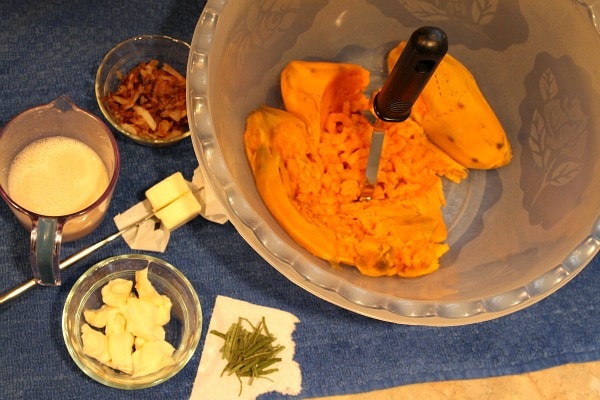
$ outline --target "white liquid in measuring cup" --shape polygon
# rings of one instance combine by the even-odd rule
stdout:
[[[105,164],[97,153],[81,141],[63,136],[55,136],[38,140],[25,147],[15,158],[11,164],[9,171],[7,188],[9,195],[17,203],[28,210],[42,215],[53,216],[61,216],[71,214],[82,210],[89,206],[99,199],[108,186],[109,182],[109,176]]]

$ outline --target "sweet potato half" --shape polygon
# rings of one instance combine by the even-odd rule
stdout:
[[[370,100],[364,93],[369,81],[369,72],[357,65],[321,62],[291,61],[281,73],[281,88],[285,111],[264,106],[252,112],[247,118],[244,138],[246,154],[253,172],[258,190],[272,214],[293,239],[316,256],[329,261],[334,267],[342,264],[354,266],[363,274],[371,276],[389,276],[416,277],[435,271],[439,266],[439,258],[449,249],[445,242],[447,233],[440,210],[444,204],[441,175],[457,183],[467,176],[467,169],[430,142],[418,122],[427,113],[426,102],[419,100],[413,108],[415,117],[398,124],[388,124],[377,185],[372,201],[357,202],[363,183],[372,129],[363,113],[370,110]]]
[[[492,169],[507,165],[512,157],[511,147],[503,127],[478,86],[474,77],[466,67],[450,54],[446,54],[423,90],[421,98],[426,104],[427,110],[422,119],[422,126],[427,136],[433,143],[458,162],[469,169]],[[401,42],[398,46],[391,50],[388,56],[388,71],[392,69],[405,46],[406,42]]]

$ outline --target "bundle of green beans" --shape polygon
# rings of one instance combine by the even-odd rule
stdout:
[[[268,331],[264,316],[255,327],[248,319],[239,317],[238,322],[232,323],[226,334],[212,329],[210,333],[222,338],[224,340],[224,344],[220,350],[223,359],[228,361],[222,372],[221,376],[226,373],[229,375],[235,374],[240,381],[240,395],[242,392],[242,377],[250,378],[248,384],[252,384],[254,378],[263,378],[279,369],[271,367],[282,359],[276,356],[285,348],[283,346],[275,344],[276,338]],[[247,330],[244,326],[244,322],[251,327],[251,331]]]

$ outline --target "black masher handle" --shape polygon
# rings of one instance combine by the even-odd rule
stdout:
[[[433,74],[438,65],[445,55],[448,49],[447,37],[444,31],[436,27],[427,26],[416,29],[412,34],[380,92],[376,96],[374,100],[374,111],[378,118],[387,122],[402,122],[410,116],[412,106]]]

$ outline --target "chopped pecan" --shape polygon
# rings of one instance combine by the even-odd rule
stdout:
[[[124,76],[116,90],[105,97],[105,101],[110,112],[125,131],[141,138],[151,140],[172,138],[183,134],[189,130],[186,105],[186,78],[169,65],[164,63],[159,66],[159,61],[155,59],[145,63],[140,63]]]

